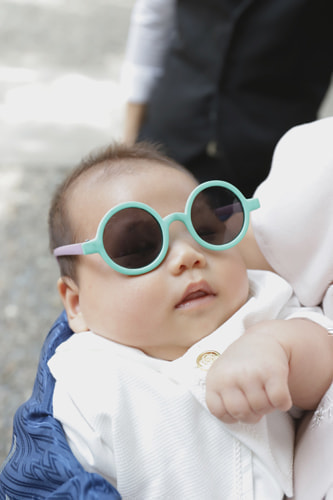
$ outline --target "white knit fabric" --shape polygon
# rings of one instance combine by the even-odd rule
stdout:
[[[175,0],[136,0],[132,12],[124,62],[122,66],[121,83],[122,89],[127,100],[138,103],[148,101],[152,90],[157,80],[163,72],[163,68],[164,56],[169,45],[174,30],[175,18]]]
[[[295,458],[295,500],[333,500],[333,465],[332,461],[333,439],[333,384],[332,384],[314,414],[310,414],[302,423],[296,447]]]
[[[333,116],[293,128],[283,136],[276,148],[270,173],[267,179],[260,185],[255,194],[260,199],[261,209],[253,212],[251,216],[256,239],[267,260],[277,272],[291,283],[300,301],[306,305],[316,305],[322,301],[323,310],[328,317],[333,318]],[[323,398],[317,410],[303,422],[295,453],[295,500],[333,500],[333,464],[332,460],[333,440],[333,384]]]
[[[59,348],[48,364],[56,380],[53,403],[54,416],[62,422],[69,443],[73,451],[86,470],[98,472],[115,485],[125,499],[222,499],[265,500],[282,499],[284,494],[292,495],[293,427],[290,415],[278,411],[264,418],[256,425],[235,424],[225,425],[209,413],[205,403],[205,373],[196,363],[198,355],[206,351],[215,350],[221,353],[252,324],[265,319],[296,317],[309,317],[327,326],[327,321],[317,309],[300,309],[289,285],[274,273],[250,271],[251,297],[241,310],[217,330],[190,348],[183,357],[171,362],[151,358],[138,350],[121,345],[87,332],[74,335]]]

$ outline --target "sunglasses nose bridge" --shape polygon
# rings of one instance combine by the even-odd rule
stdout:
[[[169,247],[170,241],[170,225],[174,222],[178,222],[182,223],[186,231],[182,233],[183,230],[179,229],[178,237],[175,232],[176,239],[179,239],[179,237],[184,238],[184,235],[186,235],[186,238],[191,238],[202,246],[202,242],[200,242],[197,236],[196,232],[193,228],[191,222],[191,214],[189,210],[184,211],[186,212],[179,212],[173,213],[167,216],[163,219],[164,227],[164,238],[168,240],[163,243],[168,245],[166,246]]]
[[[170,214],[163,219],[165,225],[165,229],[167,230],[168,235],[170,235],[170,225],[174,222],[180,222],[184,224],[187,230],[189,230],[188,219],[188,217],[186,213],[179,212],[175,212],[175,213]]]

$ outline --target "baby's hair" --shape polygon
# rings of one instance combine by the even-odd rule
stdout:
[[[128,174],[135,172],[136,168],[151,167],[156,163],[181,170],[192,176],[186,169],[160,152],[158,146],[145,142],[139,142],[131,146],[116,142],[104,148],[96,151],[90,154],[79,163],[77,167],[72,170],[56,190],[51,201],[48,220],[49,234],[49,242],[51,253],[56,247],[64,245],[78,242],[79,236],[76,228],[71,227],[71,220],[69,212],[68,202],[72,189],[76,187],[81,180],[92,173],[99,170],[108,175],[116,176],[123,173]],[[64,256],[58,258],[61,276],[66,276],[76,281],[76,274],[75,263],[78,257],[74,256]]]

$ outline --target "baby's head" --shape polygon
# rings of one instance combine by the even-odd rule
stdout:
[[[51,250],[66,245],[79,244],[58,253],[58,257],[61,273],[58,288],[66,310],[70,326],[76,332],[90,331],[114,341],[140,349],[151,356],[169,360],[179,357],[193,344],[213,331],[230,317],[246,302],[248,295],[248,283],[246,269],[236,247],[220,251],[212,250],[214,246],[224,244],[227,237],[229,214],[223,213],[219,221],[213,219],[205,196],[209,188],[196,196],[191,194],[195,190],[200,191],[197,181],[187,170],[159,153],[155,148],[146,144],[138,144],[132,147],[115,145],[81,163],[59,187],[52,201],[49,218]],[[95,242],[97,229],[102,219],[104,230],[100,244]],[[190,196],[187,208],[191,205],[192,222],[182,214]],[[166,219],[167,225],[161,219],[176,213],[176,217]],[[223,186],[218,186],[211,191],[223,192]],[[216,223],[222,227],[217,238]],[[231,205],[224,202],[224,209],[228,211]],[[127,204],[124,209],[119,211],[119,204]],[[73,249],[75,256],[66,255]],[[165,227],[161,230],[159,223]]]

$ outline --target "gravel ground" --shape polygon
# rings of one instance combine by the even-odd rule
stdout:
[[[50,196],[70,165],[77,163],[86,152],[120,135],[123,111],[119,83],[119,76],[130,11],[135,0],[0,0],[1,30],[0,37],[0,287],[0,465],[9,451],[12,429],[12,418],[18,406],[30,396],[42,343],[50,327],[62,309],[55,287],[58,274],[57,266],[48,251],[46,220]],[[323,115],[333,115],[333,91],[324,105]]]
[[[13,414],[18,406],[30,396],[41,346],[44,338],[61,309],[55,286],[58,274],[56,264],[48,251],[47,226],[47,213],[51,192],[63,176],[66,169],[60,166],[51,169],[29,168],[10,166],[12,168],[0,167],[0,231],[1,251],[0,299],[2,313],[0,317],[0,337],[1,341],[0,364],[0,464],[4,458],[10,444]]]
[[[0,0],[1,32],[0,37],[0,287],[0,466],[10,449],[13,416],[18,406],[30,397],[43,340],[62,308],[56,292],[57,267],[48,250],[47,227],[47,214],[51,194],[70,166],[74,165],[89,151],[121,135],[123,109],[119,82],[120,66],[123,56],[129,18],[133,0]]]

